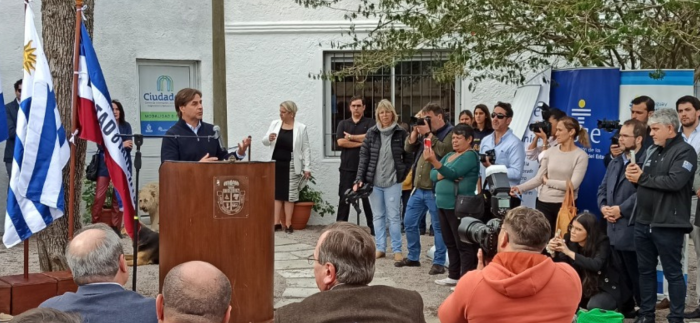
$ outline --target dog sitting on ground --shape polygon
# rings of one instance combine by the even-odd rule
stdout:
[[[159,264],[159,234],[141,223],[138,238],[138,253],[136,258],[136,262],[138,266],[153,264]],[[128,266],[133,266],[134,262],[134,258],[133,255],[124,255]]]
[[[139,209],[144,212],[148,213],[150,218],[150,229],[156,232],[159,232],[159,184],[155,181],[144,186],[139,192]]]

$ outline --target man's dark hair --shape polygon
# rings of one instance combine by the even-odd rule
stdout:
[[[554,119],[558,121],[565,117],[567,117],[567,114],[563,111],[557,108],[551,108],[549,112],[549,116],[554,118]]]
[[[68,313],[50,308],[34,308],[14,317],[9,323],[42,323],[46,322],[55,323],[81,323],[82,321],[80,315],[73,313]]]
[[[14,90],[17,91],[19,90],[19,86],[22,85],[22,81],[24,80],[20,79],[14,83]]]
[[[434,102],[430,102],[425,106],[421,109],[421,113],[426,114],[424,113],[431,112],[437,116],[442,114],[444,118],[444,111],[439,104]]]
[[[629,119],[623,123],[623,126],[633,126],[633,134],[635,138],[640,137],[644,138],[646,136],[647,126],[640,121],[635,119]]]
[[[362,105],[364,106],[365,104],[365,100],[363,96],[359,95],[355,95],[351,97],[352,98],[348,101],[351,105],[352,103],[352,102],[357,100],[361,100]]]
[[[194,99],[195,95],[202,96],[202,92],[196,89],[188,88],[184,88],[177,93],[174,100],[175,110],[179,118],[182,118],[182,114],[179,107],[188,105],[186,104]]]
[[[636,105],[644,103],[646,107],[647,112],[650,112],[655,111],[655,103],[653,99],[648,96],[640,96],[634,99],[630,102],[634,105]]]
[[[228,278],[218,269],[214,268],[216,273],[215,277],[211,277],[206,284],[200,283],[193,283],[192,273],[184,273],[184,267],[189,263],[185,263],[177,266],[170,270],[163,281],[163,305],[165,314],[179,319],[175,321],[190,322],[198,322],[206,320],[208,322],[220,322],[224,319],[231,301],[232,293],[232,287]],[[213,265],[207,263],[206,265],[214,267]]]
[[[494,107],[494,111],[496,107],[500,107],[506,111],[506,117],[508,118],[512,118],[514,114],[511,104],[504,102],[499,101]]]
[[[696,111],[700,109],[700,101],[697,97],[689,95],[687,95],[678,99],[676,103],[676,110],[678,110],[679,105],[682,104],[686,103],[690,103]]]

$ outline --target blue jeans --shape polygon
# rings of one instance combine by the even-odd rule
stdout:
[[[409,199],[406,210],[404,221],[408,252],[407,258],[412,261],[419,261],[421,250],[420,236],[418,226],[420,216],[429,210],[431,218],[431,222],[434,232],[434,239],[436,249],[433,264],[444,266],[446,255],[446,247],[442,236],[438,212],[433,191],[432,190],[416,189]]]
[[[634,241],[637,253],[641,302],[639,316],[654,318],[655,310],[657,283],[656,274],[657,258],[660,258],[664,276],[667,280],[670,300],[670,312],[667,317],[669,322],[683,322],[683,313],[685,308],[686,286],[683,275],[681,262],[685,231],[675,228],[661,228],[635,223]]]
[[[386,220],[388,220],[391,240],[392,253],[401,253],[402,245],[400,214],[401,192],[402,186],[400,182],[390,187],[384,188],[375,186],[369,198],[372,211],[374,218],[373,220],[375,232],[376,250],[380,252],[386,252]]]

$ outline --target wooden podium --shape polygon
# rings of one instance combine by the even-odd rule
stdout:
[[[162,290],[164,277],[173,267],[186,261],[197,260],[209,262],[225,273],[232,284],[231,322],[269,322],[273,321],[274,273],[274,234],[273,223],[274,201],[274,162],[209,163],[187,162],[167,162],[160,166],[160,275],[159,290]]]

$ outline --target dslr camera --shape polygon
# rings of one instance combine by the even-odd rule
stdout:
[[[540,101],[537,105],[537,107],[541,112],[543,121],[533,123],[529,125],[529,129],[533,132],[539,132],[541,129],[549,138],[551,135],[551,124],[549,123],[549,119],[551,115],[551,107],[544,102]]]
[[[352,205],[355,209],[358,215],[362,213],[359,206],[359,200],[365,198],[369,197],[373,189],[373,184],[365,183],[361,188],[360,186],[356,192],[351,188],[346,190],[344,194],[343,198],[347,204]]]
[[[491,212],[494,217],[486,223],[474,218],[468,217],[462,218],[458,229],[461,242],[472,244],[478,244],[482,250],[485,261],[491,261],[497,252],[498,242],[498,237],[503,219],[508,211],[512,208],[510,200],[510,184],[507,175],[507,168],[502,165],[494,165],[486,168],[486,180],[489,186],[489,191],[491,194],[490,202]]]
[[[421,126],[426,125],[430,126],[430,122],[431,118],[427,116],[423,118],[420,118],[413,116],[410,118],[410,122],[411,126]]]
[[[494,149],[490,149],[492,150],[485,151],[484,154],[479,154],[480,158],[480,162],[485,163],[488,156],[490,163],[494,163],[496,159],[496,154]]]
[[[607,132],[612,132],[617,131],[613,136],[611,139],[612,144],[614,145],[618,145],[619,143],[619,129],[621,129],[621,125],[619,120],[608,120],[604,119],[602,120],[598,120],[597,123],[597,128],[603,130]]]

